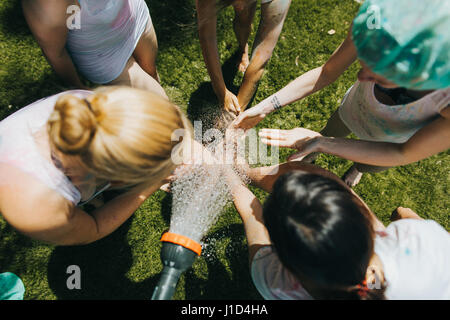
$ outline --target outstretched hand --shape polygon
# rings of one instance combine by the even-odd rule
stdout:
[[[261,113],[256,107],[252,107],[254,108],[249,109],[242,113],[235,119],[233,123],[233,127],[237,129],[240,128],[246,130],[250,129],[254,127],[261,121],[265,118],[266,114],[265,113]]]
[[[299,152],[292,155],[288,158],[288,162],[289,161],[301,160],[305,156],[313,152],[317,152],[317,141],[316,137],[320,137],[322,135],[319,133],[308,129],[302,128],[295,128],[290,130],[268,129],[262,129],[259,133],[262,142],[268,145],[275,146],[297,149]]]

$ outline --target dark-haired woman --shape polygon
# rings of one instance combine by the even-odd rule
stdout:
[[[207,69],[210,76],[213,88],[221,106],[227,111],[237,114],[245,109],[256,91],[259,81],[263,75],[264,69],[271,56],[280,35],[290,4],[292,0],[261,0],[261,18],[253,47],[251,59],[249,57],[248,40],[257,4],[257,0],[197,0],[196,2],[200,42]],[[220,57],[217,45],[217,14],[220,9],[232,5],[235,11],[234,30],[239,46],[240,59],[239,70],[245,73],[239,92],[237,96],[228,90],[225,84],[220,63]]]
[[[233,183],[232,191],[235,205],[243,220],[248,242],[251,273],[255,285],[264,299],[450,299],[450,234],[436,222],[422,219],[410,209],[397,208],[397,218],[405,218],[391,223],[386,229],[366,205],[345,183],[332,173],[312,165],[295,162],[288,162],[278,166],[249,169],[248,173],[254,185],[270,193],[264,207],[248,188],[241,183]]]

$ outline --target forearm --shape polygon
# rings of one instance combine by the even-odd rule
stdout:
[[[35,1],[23,0],[22,4],[24,16],[35,38],[47,60],[54,70],[56,74],[68,84],[77,87],[84,87],[79,77],[71,58],[66,49],[67,36],[69,31],[67,27],[67,1],[51,1],[43,0]]]
[[[202,50],[204,59],[214,92],[221,101],[225,95],[227,89],[225,83],[225,82],[221,68],[219,56],[217,46],[216,44],[207,43],[207,44],[202,45]]]
[[[325,137],[321,136],[313,139],[317,139],[317,151],[320,152],[330,154],[349,160],[360,163],[377,166],[384,166],[388,167],[404,165],[413,162],[404,152],[404,144],[400,144],[384,142],[376,142],[352,139],[342,138]]]
[[[245,232],[249,251],[249,261],[253,261],[253,257],[260,247],[271,245],[270,237],[263,221],[263,211],[261,203],[256,197],[246,186],[240,184],[233,187],[232,190],[233,198],[236,209],[240,215],[243,222]]]
[[[323,66],[316,68],[309,71],[300,76],[283,88],[274,94],[270,96],[258,104],[258,108],[260,108],[261,113],[267,114],[292,103],[302,99],[324,88],[336,80],[338,78],[328,75],[324,70]]]
[[[216,8],[213,3],[207,3],[206,5],[197,1],[198,26],[200,44],[203,56],[206,66],[214,91],[219,98],[225,94],[226,88],[221,67],[217,43],[216,25],[217,23]]]
[[[158,183],[140,192],[135,192],[132,190],[113,199],[100,208],[96,210],[92,213],[92,216],[95,221],[96,228],[94,233],[91,234],[85,241],[88,243],[96,241],[105,237],[113,232],[119,227],[142,205],[144,201],[158,189],[162,183]]]
[[[261,112],[267,114],[279,108],[304,98],[326,87],[338,79],[357,58],[356,48],[355,48],[351,39],[351,27],[346,39],[343,42],[335,51],[324,65],[311,70],[303,74],[290,83],[285,87],[259,104],[259,108],[261,108]]]
[[[241,110],[245,110],[250,102],[258,87],[259,82],[263,76],[264,70],[264,66],[259,63],[253,59],[252,60],[245,73],[239,92],[237,96],[240,107],[241,105]]]
[[[75,66],[70,56],[65,48],[58,53],[52,53],[43,51],[48,61],[56,73],[66,84],[71,85],[77,88],[85,88],[85,86],[82,82],[79,76]]]

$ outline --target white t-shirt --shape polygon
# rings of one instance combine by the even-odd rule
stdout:
[[[34,136],[39,130],[45,126],[50,116],[54,109],[56,102],[61,95],[70,94],[76,96],[81,99],[88,97],[93,92],[84,90],[71,90],[48,97],[35,102],[23,108],[4,119],[0,123],[0,165],[5,164],[15,167],[32,176],[45,185],[59,193],[65,198],[75,204],[79,204],[81,200],[81,193],[65,175],[62,171],[55,167],[54,163],[50,162],[42,156],[36,143]],[[11,183],[11,181],[6,181],[3,176],[0,183]]]
[[[439,117],[441,111],[449,105],[450,101],[450,88],[435,91],[426,95],[420,99],[407,104],[397,105],[387,105],[379,102],[376,98],[374,92],[375,83],[371,82],[361,82],[357,81],[347,92],[338,110],[340,118],[347,127],[350,130],[359,138],[363,140],[388,142],[395,143],[403,143],[407,141],[419,130]]]
[[[69,30],[67,37],[67,48],[76,67],[86,78],[95,83],[103,84],[111,82],[121,74],[134,51],[147,25],[151,20],[149,10],[144,0],[79,0],[81,8],[79,29],[75,28]]]
[[[391,223],[384,232],[377,234],[375,241],[375,251],[382,263],[387,288],[385,292],[386,298],[391,300],[400,299],[410,300],[417,299],[450,299],[450,235],[444,228],[434,221],[430,220],[404,219]],[[258,250],[252,262],[251,275],[254,283],[260,294],[267,300],[302,300],[313,299],[294,276],[282,265],[272,247],[268,246]]]
[[[446,299],[450,299],[450,234],[441,226],[432,220],[403,219],[390,224],[386,231],[386,235],[378,238],[375,242],[375,251],[383,264],[385,278],[387,282],[387,289],[385,294],[388,299]]]

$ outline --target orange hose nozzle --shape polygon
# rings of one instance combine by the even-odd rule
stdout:
[[[184,247],[194,252],[199,256],[201,255],[202,247],[199,243],[185,236],[179,234],[168,232],[167,232],[162,235],[160,241],[164,242],[168,242],[183,246]]]

